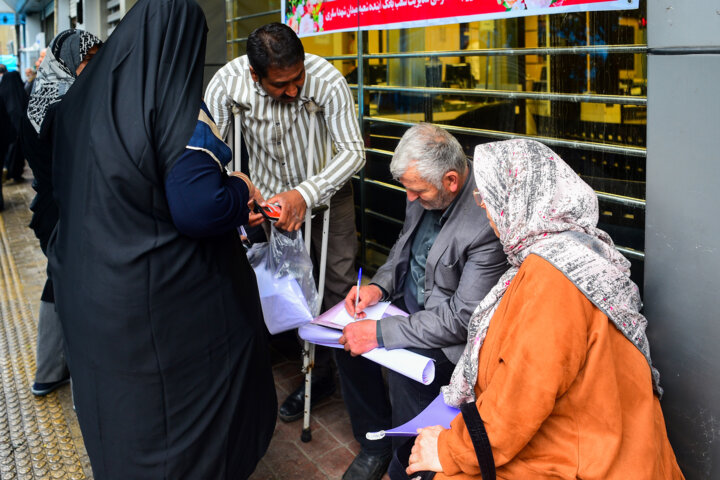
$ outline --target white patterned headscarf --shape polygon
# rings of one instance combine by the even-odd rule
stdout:
[[[645,356],[651,369],[655,391],[661,396],[658,371],[652,367],[648,342],[645,332],[647,321],[639,312],[642,306],[637,286],[630,279],[629,261],[618,252],[608,234],[596,227],[598,220],[598,201],[594,191],[553,151],[539,142],[522,139],[483,144],[476,147],[474,158],[474,170],[477,186],[490,216],[496,225],[511,267],[500,279],[475,310],[468,324],[468,343],[448,386],[442,387],[446,403],[455,406],[475,400],[474,387],[477,380],[479,354],[493,316],[506,290],[525,258],[532,253],[544,258],[564,274]]]
[[[81,30],[69,29],[58,34],[51,42],[47,50],[46,55],[39,67],[28,104],[28,117],[35,130],[39,133],[48,108],[62,98],[76,79],[76,70],[92,47],[102,45],[102,41],[94,35]]]

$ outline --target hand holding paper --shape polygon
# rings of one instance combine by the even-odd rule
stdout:
[[[429,471],[442,472],[442,466],[439,461],[438,448],[438,439],[439,435],[444,429],[440,426],[431,426],[417,430],[419,434],[415,441],[406,471],[408,475],[412,474],[419,471]]]
[[[435,372],[433,360],[413,352],[402,349],[387,350],[383,348],[376,348],[361,355],[368,359],[424,384],[429,385],[434,379]],[[340,330],[349,324],[354,323],[344,307],[344,303],[340,302],[308,324],[301,326],[298,332],[301,338],[312,343],[337,348],[343,347],[338,343],[342,334]],[[387,302],[380,302],[367,309],[368,316],[374,319],[379,319],[385,316],[401,315],[406,317],[408,314]]]
[[[378,347],[376,331],[376,320],[359,320],[345,326],[343,330],[343,335],[339,341],[346,351],[350,352],[352,356],[360,355]]]

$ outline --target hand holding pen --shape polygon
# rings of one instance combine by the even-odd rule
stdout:
[[[352,316],[356,320],[365,319],[366,315],[364,312],[365,308],[377,304],[382,298],[383,294],[378,286],[371,284],[357,287],[359,286],[353,286],[346,296],[345,303],[345,307],[348,314]]]
[[[357,320],[358,309],[358,305],[360,297],[360,292],[362,273],[362,267],[360,267],[358,273],[357,283],[356,288],[356,293],[354,309],[353,317],[353,321]]]

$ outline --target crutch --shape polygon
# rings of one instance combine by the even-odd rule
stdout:
[[[304,340],[303,349],[303,365],[302,370],[305,375],[305,390],[303,424],[301,436],[301,442],[309,442],[312,438],[310,426],[311,396],[311,389],[312,371],[315,359],[315,345]],[[321,308],[324,291],[330,213],[329,200],[328,205],[323,214],[322,232],[321,255],[319,269],[318,304]],[[305,104],[305,108],[311,115],[312,119],[310,123],[306,178],[310,178],[313,173],[313,165],[315,145],[315,132],[321,110],[315,102],[311,101]],[[305,243],[306,249],[310,254],[312,221],[312,212],[309,208],[306,212],[305,225]],[[327,135],[325,144],[326,156],[332,154],[330,139]]]

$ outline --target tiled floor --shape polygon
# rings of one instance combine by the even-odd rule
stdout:
[[[301,442],[302,419],[292,423],[284,423],[278,419],[273,437],[267,454],[261,461],[255,473],[251,476],[252,480],[301,478],[306,479],[340,479],[354,457],[359,452],[360,446],[352,434],[348,415],[338,388],[331,398],[314,407],[311,412],[311,422],[312,440],[307,443]],[[302,382],[300,347],[294,334],[281,334],[271,338],[271,351],[276,388],[279,403]],[[386,474],[384,479],[390,478]]]
[[[12,181],[3,184],[4,209],[0,215],[0,322],[0,378],[3,382],[0,386],[0,478],[23,480],[48,479],[92,479],[90,466],[72,404],[70,389],[67,385],[44,397],[35,397],[30,394],[35,368],[36,325],[40,295],[46,279],[46,260],[33,233],[27,226],[30,219],[29,205],[34,196],[30,180],[30,172],[26,169],[25,175],[26,181],[18,184]]]

